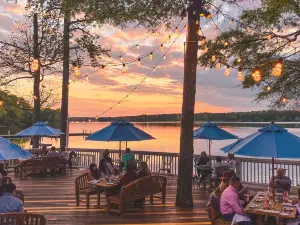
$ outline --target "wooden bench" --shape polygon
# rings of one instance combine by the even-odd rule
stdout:
[[[43,173],[48,170],[61,169],[64,173],[66,170],[66,165],[61,163],[60,157],[38,157],[30,159],[23,161],[20,165],[19,164],[15,170],[15,175],[20,177],[22,179],[29,173]]]
[[[107,208],[109,214],[112,210],[112,212],[116,212],[120,214],[120,216],[124,216],[124,207],[125,203],[126,203],[141,199],[147,196],[150,196],[150,203],[153,204],[153,195],[158,193],[162,193],[162,204],[165,204],[166,192],[167,178],[164,176],[148,176],[143,178],[142,178],[132,182],[129,184],[121,188],[121,191],[120,191],[118,196],[114,196],[108,197]],[[110,206],[117,205],[119,209],[114,209]]]
[[[80,195],[85,195],[86,199],[86,208],[89,208],[90,206],[90,196],[93,195],[97,195],[97,206],[99,209],[100,205],[100,192],[99,188],[95,188],[97,189],[95,190],[92,189],[92,184],[88,183],[89,182],[88,177],[88,173],[84,173],[86,174],[81,175],[75,179],[75,189],[76,205],[78,206],[80,202]]]
[[[46,225],[46,220],[43,215],[27,213],[6,213],[4,214],[0,214],[0,225]]]

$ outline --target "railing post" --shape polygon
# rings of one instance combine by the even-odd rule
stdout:
[[[241,159],[237,158],[239,159],[236,159],[236,171],[235,171],[237,176],[242,179],[241,175],[242,177],[242,163]]]
[[[141,163],[143,160],[143,154],[141,153],[138,154],[139,167],[141,167]],[[148,166],[149,168],[149,165]]]

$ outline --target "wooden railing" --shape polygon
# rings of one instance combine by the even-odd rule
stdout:
[[[239,175],[243,182],[249,183],[260,184],[265,184],[269,183],[270,178],[272,175],[272,164],[270,159],[236,157],[237,165],[236,173]],[[149,168],[153,172],[158,172],[163,166],[164,159],[167,157],[171,157],[171,161],[170,165],[164,165],[170,168],[171,174],[178,175],[178,160],[179,154],[177,153],[156,152],[142,151],[131,151],[133,152],[137,161],[147,161]],[[286,175],[292,179],[292,185],[296,186],[300,185],[300,161],[292,160],[277,160],[275,163],[275,168],[282,168],[286,169]],[[77,155],[84,159],[79,162],[76,166],[82,166],[87,167],[90,163],[94,162],[98,164],[104,150],[102,149],[73,149],[77,154]],[[110,150],[110,156],[117,165],[119,161],[119,150]],[[216,162],[215,161],[215,156],[212,156],[212,163]],[[195,158],[201,157],[195,154],[194,157]],[[224,156],[222,160],[227,160]],[[193,173],[196,174],[196,168]],[[88,157],[84,155],[89,155]]]

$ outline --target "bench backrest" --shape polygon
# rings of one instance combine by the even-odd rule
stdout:
[[[91,188],[92,186],[89,182],[88,184],[89,180],[88,177],[88,173],[86,173],[81,175],[75,179],[75,187],[76,191],[82,190],[84,189]]]
[[[166,189],[167,179],[166,177],[162,176],[146,176],[148,177],[141,178],[132,182],[121,189],[120,197],[126,202],[135,200],[140,199],[146,196],[162,192]]]
[[[27,213],[6,213],[4,214],[0,214],[0,225],[46,225],[46,221],[43,215]]]
[[[38,169],[44,167],[42,168],[53,167],[58,167],[59,165],[59,158],[57,157],[35,157],[37,158],[33,158],[23,161],[20,165],[21,168],[26,170],[27,169]]]

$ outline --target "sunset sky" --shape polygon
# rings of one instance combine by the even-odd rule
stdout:
[[[183,43],[185,40],[185,31],[179,37],[166,56],[156,68],[155,72],[151,73],[138,89],[131,94],[126,100],[103,116],[119,116],[143,114],[170,113],[177,113],[181,112],[183,73]],[[88,80],[72,83],[70,87],[70,101],[69,112],[70,116],[94,116],[99,115],[116,104],[135,88],[153,68],[160,59],[164,53],[158,51],[153,54],[152,62],[147,57],[141,61],[141,66],[139,69],[134,63],[127,68],[126,73],[122,73],[121,67],[111,68],[100,70],[90,75]],[[239,87],[240,83],[237,79],[237,72],[232,70],[229,77],[224,77],[224,68],[219,70],[209,70],[198,67],[197,76],[196,112],[221,112],[262,110],[267,108],[267,103],[262,103],[258,104],[254,102],[255,90],[243,90]],[[104,60],[119,62],[118,57],[130,48],[142,40],[148,35],[147,30],[130,26],[122,30],[118,27],[113,27],[109,25],[92,30],[103,37],[98,41],[105,47],[111,49],[111,58]],[[22,17],[25,11],[22,3],[17,4],[9,3],[0,0],[0,39],[4,39],[9,34],[13,21]],[[142,54],[150,51],[161,43],[171,32],[161,28],[156,35],[152,35],[140,44],[140,48],[130,51],[123,57],[125,61],[135,58]],[[57,93],[60,93],[61,75],[57,75],[48,78],[43,84],[56,89]],[[29,94],[32,88],[32,82],[18,82],[17,87],[14,91],[19,94]],[[206,22],[202,29],[206,36],[212,37],[218,33],[210,22]],[[82,75],[88,74],[95,70],[94,68],[80,68]],[[219,26],[228,26],[227,21],[219,16],[218,21]],[[183,20],[179,26],[179,30],[187,23]],[[165,45],[164,52],[171,45],[169,43]],[[174,34],[172,40],[173,41],[178,34]],[[173,27],[175,27],[179,21],[176,21]],[[70,79],[74,80],[73,75]]]

